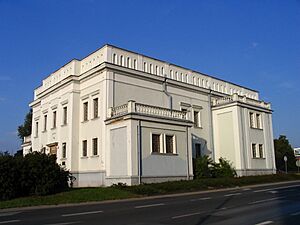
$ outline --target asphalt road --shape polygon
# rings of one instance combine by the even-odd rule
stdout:
[[[0,210],[0,225],[4,224],[15,225],[64,225],[74,224],[123,225],[158,225],[167,224],[200,225],[204,224],[245,225],[284,224],[293,225],[300,224],[300,182],[289,183],[246,188],[239,188],[232,190],[200,193],[188,195],[161,197],[157,198],[120,201],[105,203],[81,204],[74,206],[69,206],[44,208],[9,210]]]

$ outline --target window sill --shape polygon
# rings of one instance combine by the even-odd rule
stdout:
[[[47,131],[48,130],[44,130],[40,133],[46,133]]]
[[[98,155],[94,155],[90,156],[90,158],[98,158],[100,156]]]
[[[95,120],[99,119],[101,117],[97,116],[99,117],[95,117],[91,119],[92,121]]]
[[[59,160],[63,161],[67,160],[67,158],[62,158]]]
[[[57,127],[52,127],[51,130],[55,130],[56,128]]]
[[[250,128],[255,130],[259,130],[263,131],[263,128],[250,127]]]
[[[82,156],[81,159],[87,159],[89,157],[87,156]]]
[[[176,153],[162,153],[152,152],[151,155],[157,155],[170,156],[178,156],[178,154]]]
[[[62,124],[61,127],[64,127],[68,125],[69,124]]]
[[[86,123],[90,120],[85,120],[80,123]]]
[[[265,160],[267,158],[263,157],[264,158],[257,157],[252,157],[252,159]]]

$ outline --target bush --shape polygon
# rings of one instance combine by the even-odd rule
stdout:
[[[237,175],[235,170],[232,165],[229,161],[223,158],[219,158],[219,163],[215,163],[206,155],[201,157],[196,158],[193,162],[194,172],[195,179],[204,178],[209,178],[214,177],[212,178],[227,177],[233,177]]]
[[[68,181],[70,176],[69,172],[60,167],[56,162],[56,157],[52,155],[48,155],[35,152],[22,157],[14,157],[7,154],[0,154],[0,199],[4,200],[32,195],[46,195],[60,192],[68,189]]]
[[[212,173],[212,177],[235,177],[237,174],[231,163],[227,160],[223,158],[220,158],[219,161],[219,163],[214,163],[214,165],[211,170]]]

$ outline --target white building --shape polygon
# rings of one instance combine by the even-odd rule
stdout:
[[[272,127],[272,112],[270,104],[260,100],[257,91],[163,61],[113,46],[106,45],[81,60],[74,59],[43,80],[42,85],[34,91],[34,100],[30,105],[33,110],[33,129],[31,137],[26,139],[23,146],[26,155],[31,149],[57,155],[57,162],[71,171],[76,178],[76,186],[90,186],[109,185],[120,182],[126,183],[130,185],[142,182],[154,182],[193,178],[192,158],[205,154],[210,156],[215,160],[224,157],[232,162],[239,175],[268,174],[275,172],[275,163]]]

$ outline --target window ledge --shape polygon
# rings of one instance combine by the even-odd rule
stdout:
[[[56,128],[57,127],[52,127],[51,130],[55,130]]]
[[[62,124],[61,127],[64,127],[68,125],[69,124]]]
[[[59,160],[63,161],[67,160],[67,158],[62,158]]]
[[[84,120],[80,123],[86,123],[90,120]]]
[[[89,157],[87,156],[82,156],[81,159],[87,159]]]
[[[99,116],[97,117],[95,117],[90,120],[96,120],[100,118]]]
[[[41,133],[46,133],[47,131],[48,130],[45,130],[41,131]]]
[[[263,131],[263,128],[250,127],[250,128],[255,130],[259,130]]]
[[[90,156],[90,158],[98,158],[100,156],[98,155],[94,155]]]
[[[159,155],[172,156],[178,156],[178,154],[176,153],[162,153],[152,152],[151,155]]]
[[[267,158],[263,157],[264,158],[257,157],[253,157],[252,159],[265,160]]]

